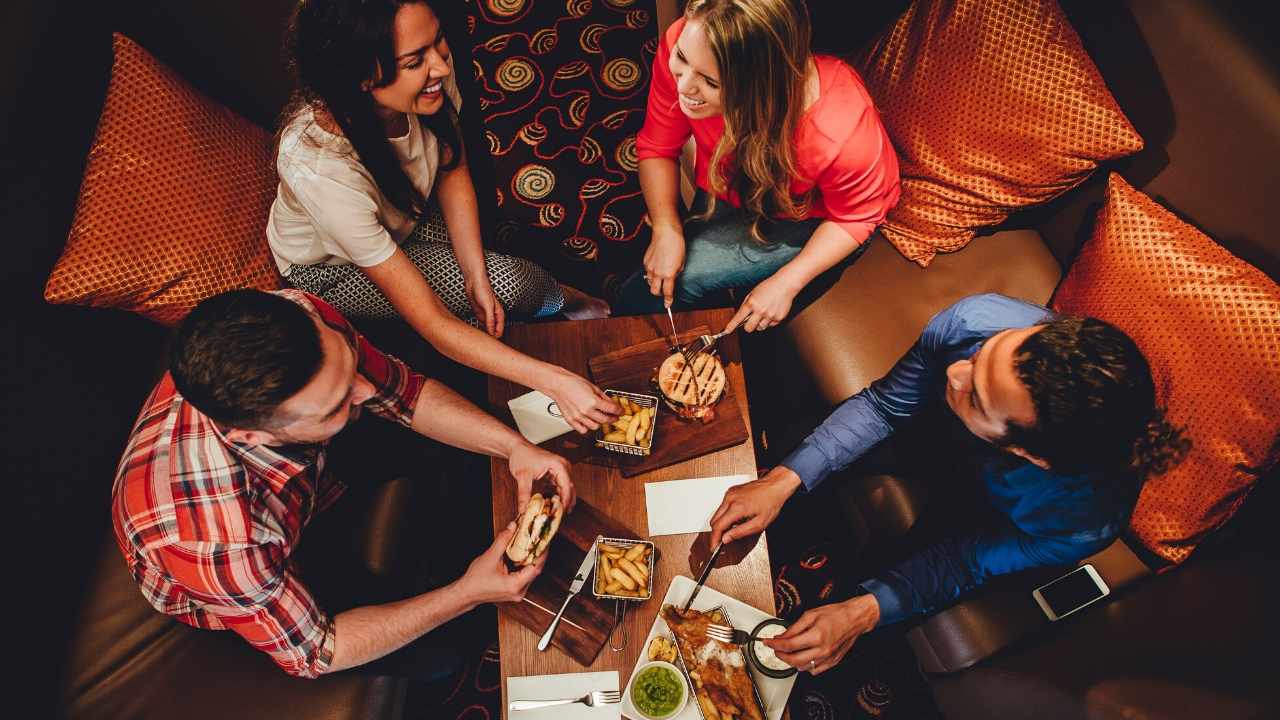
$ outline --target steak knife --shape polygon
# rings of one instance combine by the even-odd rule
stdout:
[[[594,542],[587,553],[570,585],[569,591],[559,610],[554,617],[550,625],[541,637],[537,646],[538,651],[544,651],[549,645],[552,637],[568,605],[575,595],[579,593],[595,565],[596,546]]]

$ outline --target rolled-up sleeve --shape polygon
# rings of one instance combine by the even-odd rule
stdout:
[[[288,568],[288,560],[277,545],[226,546],[203,543],[178,543],[156,551],[154,560],[180,586],[196,605],[226,628],[234,631],[253,647],[265,653],[286,672],[299,677],[314,678],[327,672],[333,660],[335,642],[333,618],[320,608],[309,591]]]
[[[682,148],[692,133],[690,122],[678,106],[678,95],[675,81],[668,66],[673,46],[685,23],[683,18],[673,23],[661,41],[653,63],[644,124],[637,136],[637,156],[639,160],[654,158],[678,158]]]
[[[900,194],[899,166],[897,156],[874,108],[868,105],[863,109],[851,135],[842,145],[835,159],[818,179],[816,186],[822,197],[830,221],[838,225],[859,243],[864,242],[884,219],[897,202]]]

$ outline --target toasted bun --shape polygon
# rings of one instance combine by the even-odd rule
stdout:
[[[552,495],[546,513],[548,517],[549,528],[544,529],[541,538],[534,547],[529,562],[533,562],[545,552],[549,546],[561,523],[563,515],[563,508],[559,495]]]
[[[545,500],[539,493],[533,493],[517,520],[517,526],[505,554],[510,561],[518,565],[527,565],[534,561],[531,557],[535,542],[533,532],[537,519],[542,516]]]
[[[666,405],[680,416],[688,418],[700,418],[711,413],[711,407],[722,397],[726,382],[725,369],[716,355],[702,354],[696,357],[692,368],[688,367],[681,353],[673,353],[664,360],[658,370],[655,378],[658,389]]]

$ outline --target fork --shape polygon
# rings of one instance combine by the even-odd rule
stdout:
[[[593,691],[576,699],[571,699],[520,701],[513,701],[509,703],[509,709],[513,711],[529,710],[555,706],[581,703],[589,707],[594,707],[599,705],[620,703],[621,697],[621,691]]]
[[[735,645],[744,645],[750,642],[751,638],[748,632],[725,625],[715,624],[708,624],[706,631],[707,637],[722,642]]]
[[[715,334],[705,334],[699,336],[682,349],[682,353],[687,352],[686,361],[704,352],[712,352],[718,340],[732,332],[731,330],[725,330]],[[699,347],[695,350],[691,350],[696,342]]]

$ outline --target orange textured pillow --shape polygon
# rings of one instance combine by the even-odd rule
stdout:
[[[1223,524],[1241,504],[1255,481],[1276,459],[1268,457],[1280,420],[1280,288],[1258,269],[1237,258],[1113,173],[1108,180],[1107,197],[1091,236],[1055,294],[1054,308],[1061,312],[1099,317],[1123,329],[1140,345],[1153,367],[1159,397],[1172,423],[1185,427],[1193,446],[1184,460],[1165,474],[1147,479],[1131,519],[1131,533],[1154,553],[1174,564],[1183,561],[1206,534]]]
[[[264,231],[269,209],[276,192],[272,136],[201,94],[131,40],[116,33],[113,44],[114,58],[109,88],[84,173],[77,208],[66,246],[45,287],[48,302],[119,308],[138,312],[164,324],[175,324],[202,298],[236,287],[279,288],[281,282],[270,255]]]
[[[1059,6],[1051,0],[917,0],[889,30],[855,59],[900,157],[902,196],[880,230],[907,258],[926,267],[937,252],[955,251],[965,246],[980,228],[997,225],[1018,209],[1045,202],[1084,181],[1099,163],[1140,151],[1144,142],[1117,105]]]

